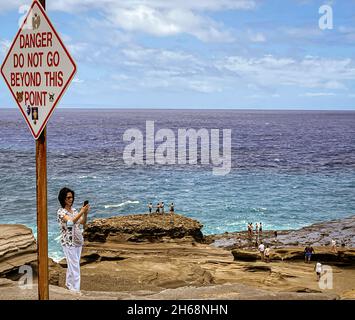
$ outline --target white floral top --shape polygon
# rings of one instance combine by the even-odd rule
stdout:
[[[84,241],[82,233],[82,225],[80,224],[81,218],[74,224],[71,222],[64,219],[65,214],[71,218],[74,218],[78,213],[76,209],[72,207],[72,214],[64,208],[60,208],[57,212],[57,220],[59,224],[60,228],[61,236],[60,238],[62,246],[73,246],[78,247],[83,245]]]

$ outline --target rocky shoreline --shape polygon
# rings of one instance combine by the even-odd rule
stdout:
[[[267,241],[275,247],[296,246],[305,246],[309,244],[313,246],[329,246],[332,239],[336,241],[337,245],[349,248],[355,248],[355,215],[347,218],[323,222],[313,224],[297,230],[277,230],[277,237],[275,238],[273,229],[271,232],[267,230],[262,233],[262,240]],[[205,236],[205,241],[209,243],[213,243],[217,246],[231,249],[236,248],[244,248],[253,247],[254,243],[248,239],[248,235],[247,232],[235,232],[231,233],[225,233],[217,235]]]
[[[271,246],[271,263],[266,263],[261,261],[253,240],[248,239],[247,232],[226,233],[212,236],[203,236],[202,225],[197,221],[178,214],[144,214],[112,217],[108,219],[96,219],[88,224],[84,234],[86,240],[81,262],[82,290],[81,295],[73,294],[64,288],[66,265],[65,259],[57,263],[50,261],[50,299],[355,299],[355,216],[344,219],[319,223],[297,230],[279,231],[276,240],[272,231],[263,231],[262,240]],[[36,286],[29,290],[21,290],[16,281],[19,277],[18,267],[26,263],[36,269],[36,258],[35,241],[30,229],[19,225],[0,225],[0,299],[36,299]],[[313,270],[314,263],[308,264],[304,263],[303,253],[304,245],[310,243],[316,250],[315,258],[333,269],[334,288],[325,290],[320,289]],[[345,245],[338,247],[337,253],[331,252],[329,244],[332,238]]]

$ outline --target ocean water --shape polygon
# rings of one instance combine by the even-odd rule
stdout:
[[[174,202],[176,212],[198,220],[204,225],[202,232],[209,234],[245,230],[248,222],[262,222],[266,230],[298,228],[316,222],[355,215],[355,112],[294,111],[200,110],[103,110],[63,109],[57,108],[47,126],[49,255],[56,260],[64,256],[57,240],[59,233],[56,217],[58,192],[64,185],[76,190],[76,208],[87,198],[91,204],[90,219],[147,212],[147,202]],[[126,165],[123,160],[123,150],[129,143],[123,141],[123,133],[129,128],[139,128],[144,135],[146,120],[155,120],[155,129],[168,128],[177,133],[178,128],[232,129],[232,171],[224,176],[213,176],[211,165]],[[0,109],[0,223],[22,223],[36,231],[35,143],[18,109]]]

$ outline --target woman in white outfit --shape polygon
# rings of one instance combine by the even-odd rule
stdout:
[[[72,207],[75,199],[75,192],[65,187],[60,190],[58,197],[61,207],[57,213],[57,219],[60,226],[61,236],[61,243],[67,262],[66,282],[66,286],[69,290],[76,291],[80,291],[80,260],[82,248],[84,241],[82,233],[82,225],[86,225],[87,215],[90,208],[88,204],[82,207],[78,213],[76,209]]]

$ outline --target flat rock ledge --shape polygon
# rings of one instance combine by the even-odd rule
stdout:
[[[203,225],[193,219],[177,214],[157,214],[141,214],[122,216],[117,216],[106,219],[96,219],[87,225],[84,234],[85,239],[89,242],[114,242],[118,243],[123,242],[154,242],[165,241],[169,239],[180,239],[187,238],[192,239],[198,242],[202,242],[203,236],[201,230]]]
[[[336,253],[332,252],[326,247],[314,247],[315,253],[312,258],[312,261],[316,261],[325,262],[333,265],[350,266],[355,267],[355,249],[339,249]],[[281,248],[271,249],[270,256],[270,261],[304,261],[304,249],[301,247],[287,247]],[[234,249],[232,251],[235,261],[244,261],[249,262],[261,260],[259,252],[255,249],[251,250],[245,249]]]
[[[13,272],[18,272],[18,267],[35,262],[37,259],[37,254],[36,252],[37,248],[35,239],[31,229],[23,225],[15,224],[16,225],[6,224],[0,224],[0,277],[4,276]]]

